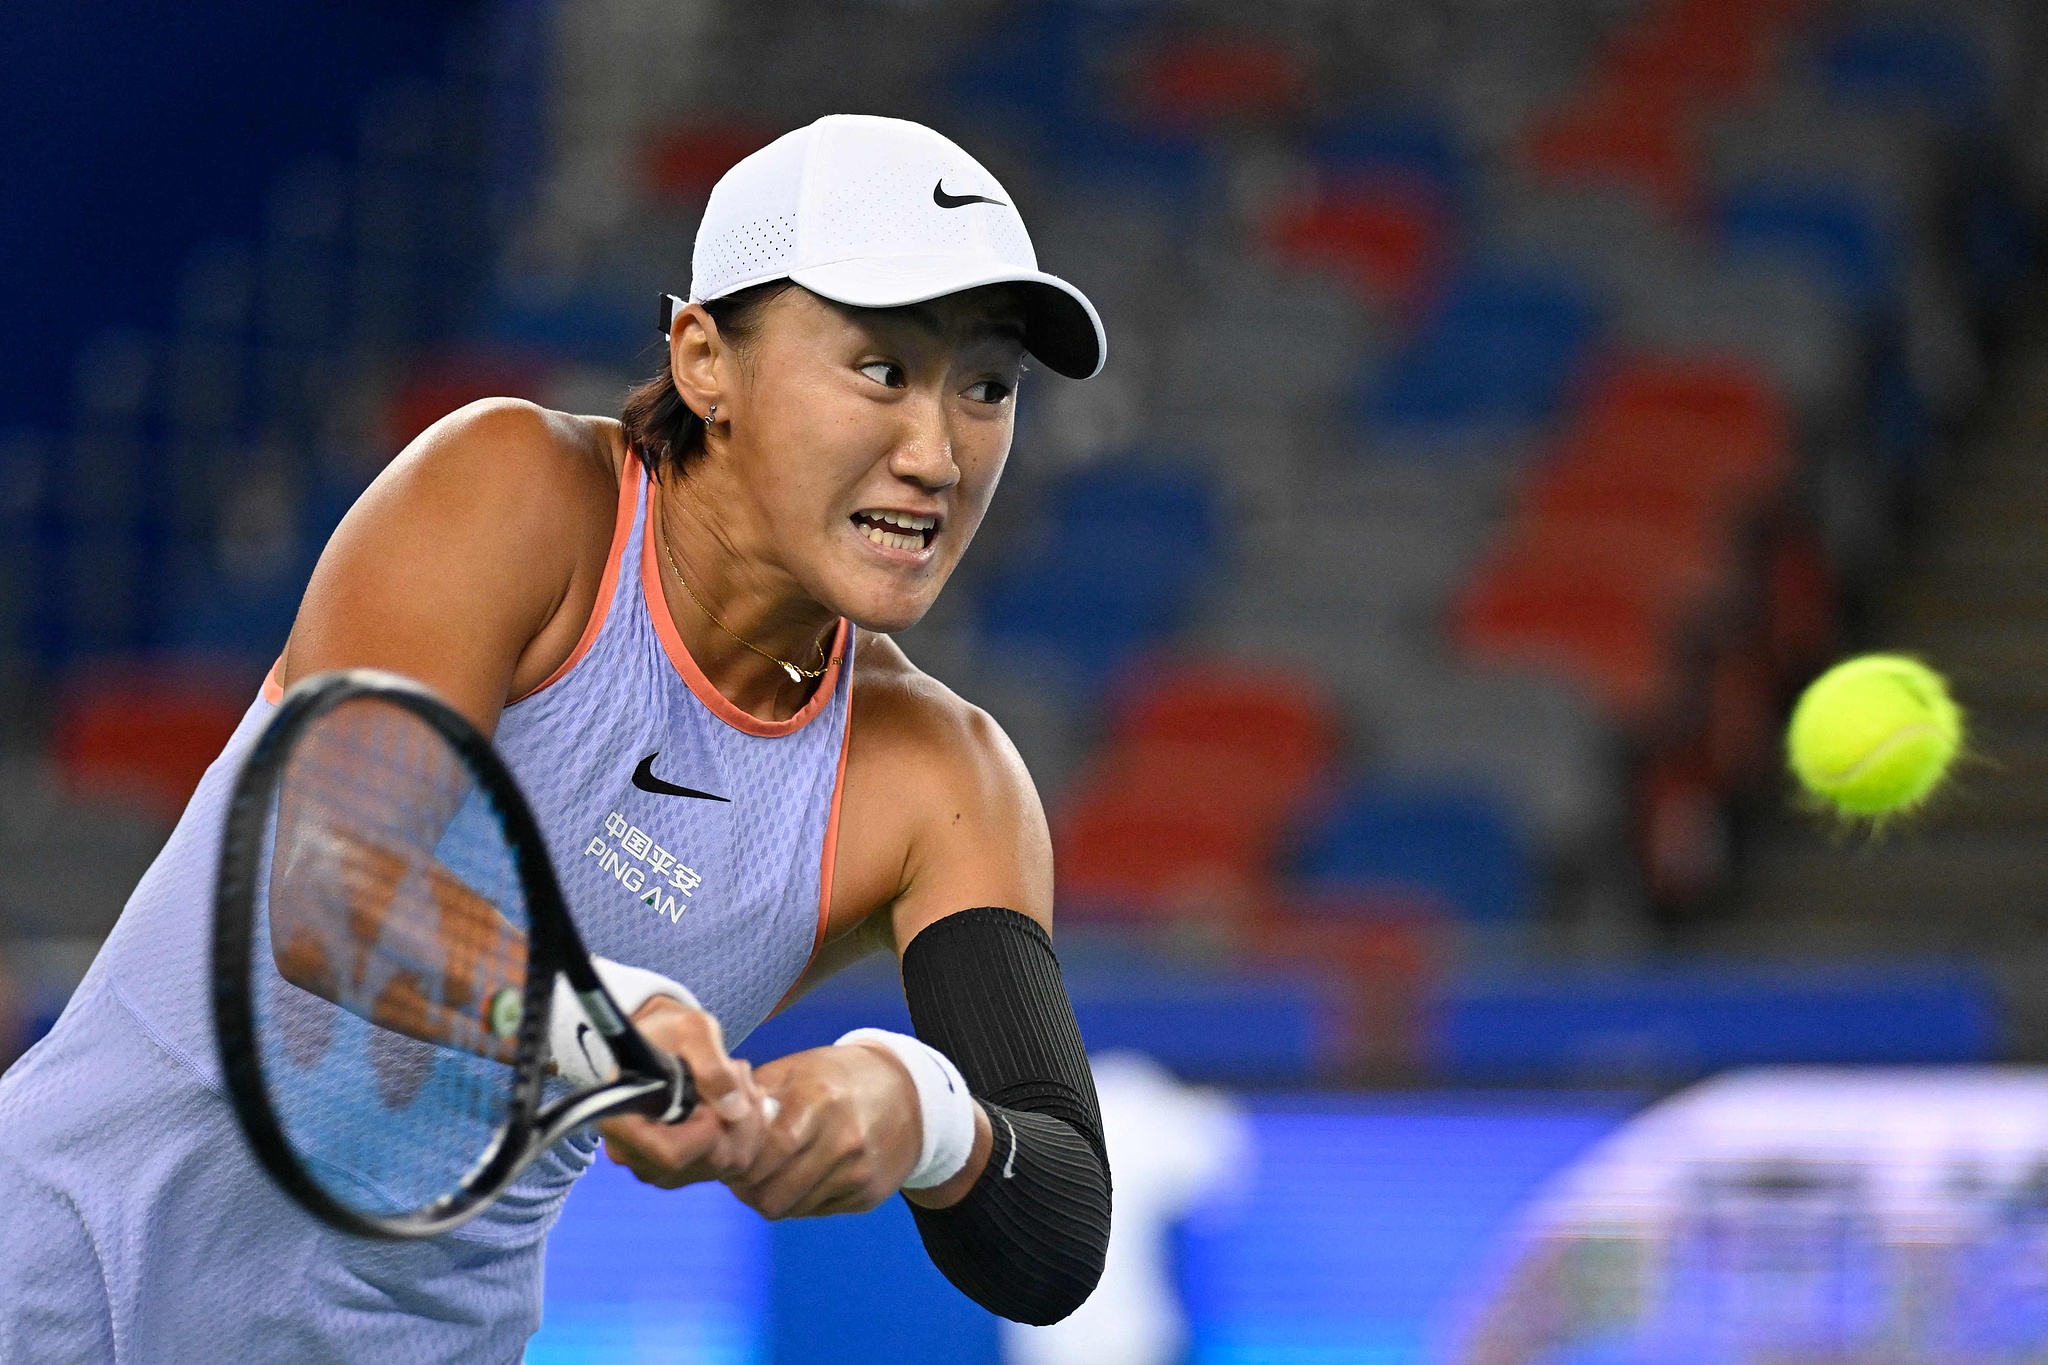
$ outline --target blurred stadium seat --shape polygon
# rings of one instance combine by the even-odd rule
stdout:
[[[1414,318],[1426,307],[1441,269],[1446,247],[1439,206],[1423,192],[1399,182],[1365,183],[1349,182],[1329,189],[1275,217],[1268,232],[1274,252],[1292,266],[1323,271],[1351,286],[1372,302],[1404,318]]]
[[[1701,195],[1701,170],[1683,105],[1666,92],[1632,87],[1595,91],[1549,115],[1530,132],[1524,153],[1532,173],[1551,183],[1576,187],[1617,187],[1635,193],[1666,215],[1682,217],[1692,212]]]
[[[1365,783],[1341,794],[1306,827],[1289,869],[1302,885],[1319,894],[1375,895],[1437,908],[1439,913],[1478,923],[1511,923],[1535,910],[1534,880],[1523,838],[1498,802],[1485,793],[1399,784]]]
[[[248,708],[246,679],[230,673],[208,677],[187,667],[150,675],[123,669],[79,677],[66,685],[61,708],[52,725],[50,752],[65,781],[80,794],[133,803],[167,823],[174,821]]]
[[[1171,129],[1207,129],[1223,122],[1278,119],[1292,112],[1307,89],[1307,72],[1286,45],[1250,32],[1238,34],[1208,34],[1167,40],[1137,54],[1128,81],[1128,98],[1134,114],[1144,122]]]
[[[1071,793],[1056,822],[1056,865],[1063,895],[1085,914],[1246,916],[1268,884],[1289,818],[1333,771],[1338,756],[1339,720],[1331,703],[1309,682],[1282,672],[1168,666],[1137,671],[1126,679],[1096,763]]]
[[[1413,342],[1391,358],[1384,374],[1368,378],[1361,411],[1370,441],[1379,430],[1454,432],[1461,428],[1514,428],[1553,416],[1584,360],[1597,318],[1579,283],[1564,272],[1476,268],[1454,278]]]
[[[718,179],[732,166],[777,137],[780,130],[762,124],[737,122],[682,125],[663,132],[650,141],[644,153],[644,172],[650,189],[657,195],[682,201],[705,200]]]

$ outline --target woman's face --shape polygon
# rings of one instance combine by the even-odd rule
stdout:
[[[1010,451],[1023,352],[1021,314],[1009,292],[998,285],[890,311],[841,308],[800,289],[789,289],[765,304],[743,353],[720,365],[720,424],[731,421],[724,449],[706,452],[720,464],[721,491],[749,503],[748,529],[761,543],[734,547],[780,565],[811,598],[862,626],[884,632],[904,629],[924,616],[977,531]]]

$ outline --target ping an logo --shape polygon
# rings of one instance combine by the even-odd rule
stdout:
[[[691,895],[702,883],[702,877],[653,840],[652,836],[614,811],[608,814],[602,831],[590,838],[583,855],[598,859],[600,867],[643,904],[675,923],[689,907]]]

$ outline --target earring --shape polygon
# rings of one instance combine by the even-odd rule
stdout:
[[[707,425],[716,421],[717,404],[711,404],[705,420]]]

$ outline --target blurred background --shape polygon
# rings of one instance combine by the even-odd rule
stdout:
[[[414,434],[458,404],[495,393],[601,414],[659,363],[655,293],[684,288],[703,199],[733,160],[827,111],[912,116],[954,136],[1016,195],[1044,264],[1090,292],[1114,337],[1109,369],[1087,385],[1031,374],[1006,485],[951,591],[902,642],[914,660],[998,717],[1026,756],[1055,823],[1063,962],[1104,1086],[1119,1186],[1117,1266],[1083,1333],[1005,1333],[930,1271],[903,1210],[768,1228],[716,1189],[655,1196],[604,1165],[576,1192],[551,1250],[548,1317],[531,1361],[1210,1361],[2023,1361],[2048,1352],[2048,1069],[2048,766],[2048,357],[2039,251],[2048,199],[2048,11],[2018,0],[425,0],[165,8],[136,0],[25,0],[0,45],[0,250],[11,298],[0,323],[0,1062],[46,1029],[281,645],[314,557],[349,502]],[[1775,745],[1789,698],[1839,653],[1916,650],[1949,673],[1974,724],[1973,759],[1927,816],[1873,838],[1844,836],[1794,808]],[[757,1060],[904,1016],[891,966],[871,962],[759,1030]]]

